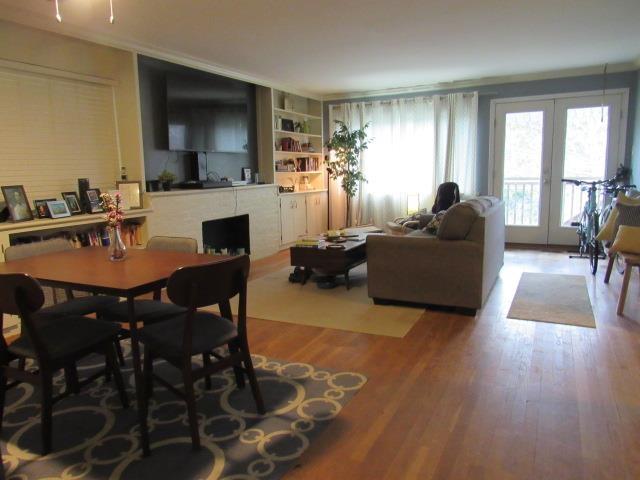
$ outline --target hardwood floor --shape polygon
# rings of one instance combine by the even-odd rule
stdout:
[[[348,369],[368,375],[368,382],[306,453],[297,467],[285,479],[565,479],[639,479],[640,475],[640,291],[636,274],[632,279],[623,318],[615,314],[622,276],[614,272],[610,285],[604,285],[605,261],[594,279],[589,275],[587,260],[570,260],[564,253],[518,250],[509,250],[501,276],[485,306],[475,318],[439,311],[427,311],[406,337],[401,339],[251,319],[248,326],[252,352],[333,369]],[[580,274],[586,276],[598,329],[505,319],[522,271]],[[253,278],[289,265],[286,252],[252,264]]]

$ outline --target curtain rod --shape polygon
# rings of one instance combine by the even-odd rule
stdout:
[[[420,95],[412,97],[401,97],[393,99],[380,100],[375,102],[383,104],[388,104],[398,100],[414,101],[418,98],[432,98],[437,97],[442,98],[446,97],[451,94],[438,94],[436,95]],[[498,95],[498,92],[482,92],[484,93],[474,92],[459,92],[465,97],[473,96],[474,93],[478,93],[478,96],[494,96]],[[372,105],[375,101],[368,101],[364,102],[358,101],[347,101],[342,103],[328,105],[331,107],[340,107],[344,103],[358,104],[361,103],[365,105]]]

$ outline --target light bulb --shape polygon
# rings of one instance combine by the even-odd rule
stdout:
[[[55,4],[56,14],[55,16],[56,20],[60,23],[62,22],[62,18],[60,14],[58,0],[55,0]]]
[[[115,19],[114,15],[113,6],[113,0],[109,0],[110,6],[110,16],[109,21],[112,25],[113,24]]]

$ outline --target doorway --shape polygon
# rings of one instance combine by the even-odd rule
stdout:
[[[571,184],[562,183],[562,178],[573,178],[586,181],[598,180],[614,176],[617,166],[623,162],[628,91],[622,90],[598,95],[591,93],[560,96],[494,100],[491,104],[493,120],[493,130],[491,150],[493,161],[491,192],[505,201],[506,238],[508,242],[553,245],[571,245],[577,243],[576,228],[571,224],[578,221],[586,199],[586,192]]]

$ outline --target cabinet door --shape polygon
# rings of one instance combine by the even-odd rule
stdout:
[[[307,216],[305,199],[305,195],[297,195],[293,201],[293,213],[295,228],[295,240],[299,237],[307,234]]]
[[[295,217],[293,213],[293,200],[289,197],[283,197],[280,199],[281,221],[281,243],[284,244],[290,243],[296,240],[296,236]]]
[[[327,207],[327,198],[325,193],[315,193],[307,195],[307,227],[309,235],[319,235],[327,230],[327,214],[328,216]]]

